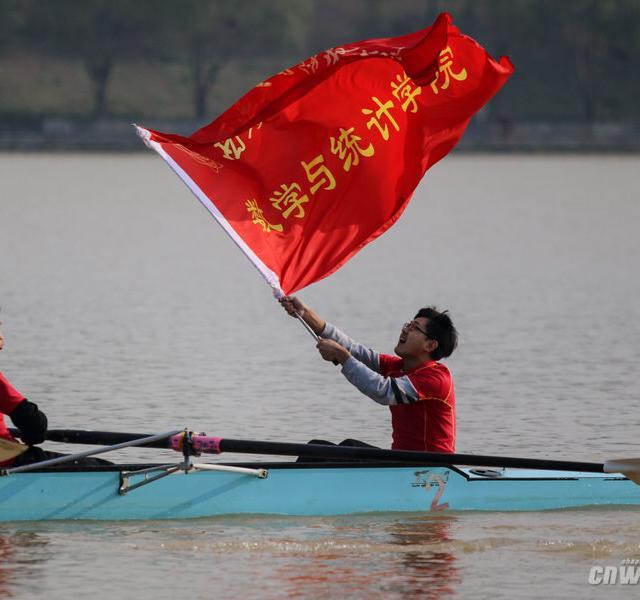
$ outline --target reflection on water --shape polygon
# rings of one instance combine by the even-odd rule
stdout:
[[[366,590],[366,598],[444,598],[453,596],[461,577],[455,554],[455,540],[451,532],[459,518],[449,515],[411,517],[406,515],[387,516],[377,515],[315,519],[255,517],[148,523],[25,523],[0,534],[0,598],[40,597],[43,573],[57,573],[53,578],[61,585],[66,573],[84,566],[83,580],[67,581],[64,586],[68,597],[75,597],[79,589],[95,588],[99,597],[120,576],[134,567],[145,574],[145,580],[129,580],[128,593],[145,599],[160,596],[166,588],[170,571],[176,569],[201,589],[206,589],[211,577],[224,582],[227,589],[249,598],[281,597],[308,598],[361,597]],[[216,571],[203,570],[193,560],[205,556]],[[108,559],[91,570],[86,561],[100,562],[105,555]]]
[[[29,587],[29,581],[37,578],[39,573],[44,566],[50,553],[48,548],[49,542],[47,537],[30,531],[23,531],[11,533],[5,533],[0,530],[0,598],[21,598],[24,593],[19,590]]]
[[[277,579],[283,584],[286,595],[293,598],[318,597],[360,597],[366,589],[366,598],[386,598],[393,597],[434,599],[453,596],[461,576],[453,550],[452,528],[456,521],[456,516],[380,517],[354,518],[347,524],[329,521],[330,530],[324,532],[329,539],[321,543],[308,539],[298,554],[287,553],[287,560],[277,571]]]
[[[242,600],[292,598],[362,598],[378,600],[409,598],[486,598],[488,589],[494,598],[538,599],[540,573],[567,593],[559,597],[582,597],[591,564],[611,564],[640,557],[638,510],[582,510],[533,513],[378,514],[322,518],[238,516],[196,520],[118,523],[65,522],[8,524],[0,528],[0,597],[39,600],[46,594],[49,598],[105,600],[119,594],[127,598],[154,600],[182,591],[192,600],[211,600],[212,589]],[[496,565],[506,565],[510,568],[496,571]]]
[[[403,577],[393,588],[406,597],[418,597],[428,599],[442,598],[454,594],[461,577],[455,556],[451,550],[452,530],[457,518],[450,516],[425,516],[393,523],[385,528],[391,537],[392,543],[403,546],[399,554]]]
[[[12,597],[11,586],[15,576],[15,550],[11,538],[0,534],[0,597],[5,598]]]

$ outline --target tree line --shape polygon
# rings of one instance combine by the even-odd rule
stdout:
[[[209,96],[225,64],[268,58],[284,68],[328,47],[374,37],[396,36],[430,25],[440,11],[450,11],[457,26],[483,44],[494,56],[508,54],[516,66],[516,75],[491,105],[491,118],[553,120],[579,118],[589,123],[599,120],[637,120],[639,116],[640,16],[639,0],[421,0],[0,0],[0,54],[51,57],[81,64],[91,85],[92,118],[102,118],[109,114],[109,87],[115,67],[122,64],[180,64],[187,72],[193,116],[197,121],[215,116],[209,113]],[[216,113],[227,107],[215,107]]]

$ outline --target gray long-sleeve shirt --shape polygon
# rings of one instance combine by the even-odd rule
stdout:
[[[321,337],[334,340],[348,350],[351,355],[342,366],[342,372],[346,379],[366,395],[381,405],[409,404],[419,401],[419,394],[408,376],[390,377],[381,374],[381,359],[385,356],[353,340],[330,323],[326,323],[325,327],[321,333]]]

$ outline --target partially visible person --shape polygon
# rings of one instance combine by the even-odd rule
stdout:
[[[28,400],[10,384],[6,377],[0,371],[0,437],[10,441],[16,441],[4,422],[4,415],[8,415],[19,431],[19,439],[28,446],[26,451],[12,459],[0,463],[0,467],[18,467],[67,455],[43,449],[36,445],[45,441],[47,432],[47,416],[39,409],[38,405]],[[113,464],[106,460],[92,456],[72,460],[65,464],[82,467],[108,465]],[[4,338],[0,328],[0,351],[4,346]]]
[[[447,311],[439,311],[434,307],[426,307],[419,310],[412,321],[404,324],[394,351],[396,356],[376,353],[351,339],[294,296],[279,300],[289,315],[301,317],[320,338],[317,347],[323,359],[342,364],[342,373],[349,382],[377,403],[389,406],[391,412],[394,449],[455,453],[456,435],[456,409],[454,385],[450,371],[440,360],[451,355],[457,345],[457,332]],[[358,445],[351,440],[347,440],[341,445]]]
[[[20,440],[27,445],[32,447],[43,442],[47,431],[47,416],[39,410],[38,406],[24,397],[19,391],[14,388],[4,375],[0,371],[0,437],[8,440],[15,441],[5,424],[4,415],[9,416],[12,422],[19,431]],[[30,449],[13,461],[19,461],[22,465],[29,461],[40,460],[39,453]],[[4,345],[4,338],[0,329],[0,351]]]
[[[8,415],[19,432],[19,439],[28,446],[27,450],[13,459],[0,463],[1,467],[17,467],[63,456],[64,454],[44,450],[36,445],[45,441],[48,423],[46,415],[40,410],[36,404],[28,400],[10,384],[6,377],[0,371],[0,437],[12,441],[16,441],[5,425],[4,415]],[[78,466],[110,465],[110,462],[96,457],[87,457],[71,461],[66,464]],[[4,339],[0,328],[0,351],[4,348]]]

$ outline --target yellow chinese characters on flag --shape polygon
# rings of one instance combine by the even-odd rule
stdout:
[[[462,135],[471,117],[496,93],[514,71],[509,59],[494,60],[472,39],[460,33],[445,13],[430,27],[404,36],[349,44],[322,52],[258,85],[213,122],[187,137],[137,128],[150,146],[159,152],[240,247],[278,293],[291,293],[330,274],[397,220],[426,170],[450,151]]]

